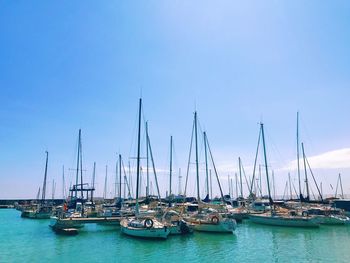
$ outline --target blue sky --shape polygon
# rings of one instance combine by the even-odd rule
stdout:
[[[169,136],[174,135],[175,152],[174,169],[181,168],[184,176],[187,161],[194,109],[198,111],[201,127],[207,131],[210,142],[223,184],[227,188],[227,174],[233,176],[237,168],[237,159],[240,155],[248,172],[253,163],[260,120],[265,123],[269,163],[275,171],[278,190],[282,195],[288,171],[296,178],[291,164],[295,158],[296,110],[301,114],[301,137],[318,180],[323,182],[325,192],[334,193],[329,184],[335,185],[337,174],[342,172],[345,191],[350,194],[350,153],[350,125],[348,119],[348,108],[350,76],[350,4],[345,1],[176,1],[38,1],[34,4],[27,1],[0,1],[0,149],[0,198],[34,197],[43,180],[45,150],[50,151],[49,170],[49,189],[53,178],[57,181],[56,196],[60,196],[62,167],[74,168],[78,129],[82,128],[83,136],[84,166],[86,170],[86,179],[90,181],[93,161],[97,162],[98,195],[102,195],[105,165],[109,166],[109,181],[113,181],[116,152],[121,153],[126,161],[135,154],[137,103],[141,94],[144,102],[144,115],[148,122],[162,193],[168,188]],[[67,183],[72,180],[73,172],[66,170]],[[194,194],[194,179],[191,174],[190,194]],[[204,172],[201,168],[201,177],[203,182]]]

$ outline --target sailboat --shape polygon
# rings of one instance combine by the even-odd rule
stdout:
[[[75,218],[86,218],[88,214],[87,208],[93,204],[93,193],[95,189],[94,186],[89,187],[88,183],[83,183],[83,173],[82,148],[81,129],[79,129],[78,136],[77,160],[75,184],[69,189],[70,193],[68,199],[68,204],[65,203],[63,211],[60,211],[50,218],[50,226],[54,231],[69,230],[80,228],[84,227],[84,223],[77,220],[69,220]],[[84,191],[87,194],[84,198]],[[95,163],[94,165],[94,171],[95,169]]]
[[[141,126],[141,118],[142,100],[140,97],[139,104],[139,110],[138,133],[138,139],[137,162],[137,175],[136,192],[136,196],[135,217],[127,217],[121,220],[120,225],[121,233],[129,236],[147,238],[151,238],[166,239],[170,232],[169,228],[167,227],[153,216],[141,216],[139,213],[139,205],[138,201],[139,197],[139,192],[140,170],[140,148]]]
[[[207,204],[201,201],[199,187],[199,178],[198,155],[198,150],[197,127],[197,111],[194,114],[194,129],[192,132],[192,136],[194,131],[195,139],[196,168],[197,190],[198,212],[183,218],[188,222],[192,224],[195,231],[210,232],[232,233],[235,229],[237,224],[234,219],[222,216],[225,215],[214,209]],[[214,166],[214,170],[218,181],[222,199],[223,201],[224,199],[221,187],[211,152],[206,135],[204,132],[204,142],[208,147],[212,162]]]
[[[47,169],[48,165],[48,153],[46,150],[46,159],[45,170],[43,186],[42,191],[42,197],[38,204],[34,207],[29,208],[22,211],[21,216],[22,217],[26,218],[41,219],[49,219],[51,215],[52,211],[52,205],[48,205],[46,202],[45,196],[46,192]]]
[[[317,218],[306,215],[299,215],[294,211],[285,211],[277,210],[273,203],[271,196],[269,177],[268,170],[265,140],[263,123],[260,123],[260,131],[262,138],[264,156],[266,177],[267,179],[268,196],[271,208],[270,212],[259,214],[251,214],[249,217],[252,222],[260,224],[270,225],[277,226],[300,227],[317,227],[319,226]]]

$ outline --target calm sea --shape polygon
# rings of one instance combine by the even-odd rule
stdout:
[[[48,226],[50,220],[34,220],[21,218],[19,211],[3,208],[0,212],[0,262],[135,262],[243,262],[350,262],[350,226],[322,227],[318,229],[301,229],[273,227],[257,225],[248,222],[239,224],[235,234],[209,234],[196,232],[189,236],[170,236],[167,240],[161,241],[134,239],[121,234],[118,227],[95,225],[89,225],[76,236],[58,236]]]

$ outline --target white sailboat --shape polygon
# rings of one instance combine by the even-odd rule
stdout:
[[[223,217],[217,210],[210,208],[210,205],[207,205],[201,202],[199,188],[199,180],[198,157],[198,152],[197,129],[197,111],[194,114],[194,131],[195,139],[196,167],[197,189],[198,213],[189,216],[184,218],[185,220],[193,225],[194,230],[198,231],[207,232],[212,232],[231,233],[235,230],[237,223],[233,218]],[[204,133],[205,155],[207,156],[206,150],[208,145],[210,155],[218,182],[221,194],[222,200],[224,200],[222,191],[218,176],[209,145],[205,131]]]
[[[142,98],[139,101],[139,111],[138,134],[138,140],[137,163],[137,173],[136,192],[136,196],[135,217],[127,218],[122,219],[120,223],[121,234],[122,233],[129,236],[147,238],[155,238],[166,239],[170,232],[170,229],[162,223],[158,221],[155,217],[145,216],[141,216],[139,213],[139,206],[138,201],[139,195],[140,161],[140,146],[141,124],[141,118]]]
[[[293,210],[288,213],[277,213],[273,204],[271,196],[269,178],[266,151],[263,123],[260,123],[260,134],[262,137],[264,156],[265,165],[267,181],[268,195],[271,209],[270,212],[259,214],[252,214],[249,216],[251,221],[255,223],[269,225],[277,226],[300,227],[318,227],[319,225],[318,221],[315,217],[305,216],[301,216],[297,215]]]
[[[252,222],[259,224],[278,226],[299,227],[319,227],[319,222],[317,218],[315,217],[298,216],[292,215],[281,215],[275,214],[265,213],[263,214],[251,214],[249,217]]]
[[[48,166],[48,153],[46,150],[46,159],[45,170],[43,186],[42,191],[42,197],[40,201],[37,205],[23,210],[21,214],[21,217],[35,219],[49,219],[52,213],[53,206],[46,203],[45,195],[46,191],[47,170]]]

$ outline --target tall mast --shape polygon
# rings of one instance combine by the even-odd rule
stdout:
[[[42,202],[45,201],[46,187],[47,176],[48,160],[48,151],[46,151],[46,162],[45,167],[44,180],[42,190]]]
[[[94,162],[93,171],[92,185],[91,200],[93,203],[93,195],[95,187],[95,183],[96,169],[96,162]]]
[[[299,191],[299,198],[302,199],[301,184],[300,176],[300,172],[299,155],[299,147],[300,149],[299,144],[299,112],[297,112],[297,169],[298,175]]]
[[[203,132],[204,142],[205,157],[205,161],[206,177],[206,182],[207,194],[209,197],[209,181],[208,168],[207,153],[206,135],[206,132]]]
[[[141,125],[141,112],[142,104],[142,100],[140,97],[139,104],[139,113],[138,130],[138,142],[137,159],[137,174],[136,191],[136,214],[138,214],[138,206],[139,190],[139,186],[140,168],[140,149]]]
[[[306,199],[309,200],[310,198],[309,191],[309,187],[307,173],[306,158],[305,156],[304,145],[305,144],[301,143],[302,148],[303,160],[304,164],[305,176],[305,180],[307,195]]]
[[[79,134],[79,138],[80,154],[80,169],[81,185],[81,196],[82,200],[84,198],[83,185],[83,176],[82,161],[82,146],[81,133]]]
[[[171,196],[172,192],[172,150],[173,142],[173,138],[171,135],[170,140],[170,172],[169,187],[169,196]]]
[[[265,169],[267,181],[268,193],[270,205],[272,207],[273,204],[271,196],[270,186],[268,170],[267,159],[266,152],[266,148],[264,132],[263,123],[259,124],[261,125],[262,139],[263,143],[264,157],[265,165]],[[271,215],[272,213],[272,208],[271,210]]]
[[[288,173],[289,184],[290,192],[290,200],[294,199],[292,197],[292,186],[291,182],[290,173]]]
[[[77,198],[77,191],[78,183],[79,171],[79,167],[80,151],[80,143],[81,129],[79,129],[78,138],[78,144],[77,159],[76,175],[75,193],[75,198]]]
[[[121,192],[122,178],[122,167],[121,154],[119,154],[119,200],[121,200],[121,194],[122,190]]]
[[[146,194],[146,199],[149,195],[149,150],[148,133],[148,123],[147,121],[145,125],[146,133],[146,173],[147,177]]]
[[[196,158],[196,170],[197,186],[197,199],[199,203],[200,201],[200,196],[199,179],[199,173],[198,156],[198,148],[197,131],[197,113],[195,110],[194,116],[195,132],[195,142]]]
[[[240,197],[244,198],[243,197],[243,187],[242,174],[241,159],[239,156],[239,167],[240,183]]]

